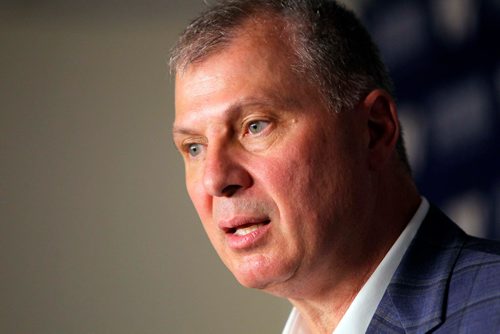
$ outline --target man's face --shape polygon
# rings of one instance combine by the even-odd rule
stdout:
[[[360,229],[369,181],[366,170],[366,149],[368,139],[363,126],[355,112],[333,113],[327,110],[314,86],[309,84],[290,69],[292,55],[279,37],[266,35],[265,28],[255,29],[251,33],[239,35],[229,46],[198,63],[192,64],[176,78],[176,116],[174,126],[174,141],[184,157],[187,189],[210,240],[224,263],[242,284],[249,287],[263,288],[275,294],[287,294],[297,284],[311,283],[324,272],[331,276],[332,268],[344,266],[355,239],[351,238]]]

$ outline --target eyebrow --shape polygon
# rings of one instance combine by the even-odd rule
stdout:
[[[247,97],[235,102],[223,111],[224,114],[228,114],[237,111],[241,111],[250,107],[273,108],[282,108],[286,109],[295,106],[300,105],[300,102],[293,98],[284,99],[282,98],[275,98],[267,96],[263,98]],[[181,126],[177,126],[174,124],[172,132],[174,136],[177,135],[192,135],[197,133],[189,128]]]
[[[190,135],[194,134],[194,132],[188,128],[183,127],[179,127],[174,125],[172,132],[174,136],[177,135]]]

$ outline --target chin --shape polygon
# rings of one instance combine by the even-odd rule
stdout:
[[[283,263],[275,264],[270,263],[267,258],[255,258],[250,261],[246,261],[239,264],[235,270],[231,270],[238,282],[243,286],[249,288],[263,290],[273,294],[277,294],[273,291],[278,291],[282,290],[282,286],[293,276],[294,270],[291,270],[288,266],[284,266]]]
[[[246,276],[242,278],[240,274],[239,276],[235,276],[238,282],[243,286],[247,288],[263,290],[271,284],[268,280],[264,280],[260,279],[250,278]]]

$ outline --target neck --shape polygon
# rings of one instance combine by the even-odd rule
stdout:
[[[307,290],[315,292],[303,295],[298,298],[288,298],[298,310],[312,332],[317,333],[330,333],[335,329],[356,296],[380,263],[406,226],[417,209],[421,200],[413,183],[409,177],[403,176],[403,179],[378,184],[378,189],[369,221],[358,235],[348,241],[348,245],[345,255],[346,263],[329,267],[330,273],[323,273],[319,276],[327,278],[323,282],[312,279]]]
[[[359,278],[355,280],[354,279],[339,286],[334,290],[312,299],[289,299],[292,303],[299,311],[301,315],[306,322],[311,333],[322,333],[329,334],[335,329],[356,296],[370,276],[373,270],[369,270],[360,275],[358,272]]]

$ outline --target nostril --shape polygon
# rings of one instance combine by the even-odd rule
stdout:
[[[225,187],[224,187],[222,191],[222,195],[225,196],[231,196],[235,194],[241,187],[240,185],[229,185]]]

